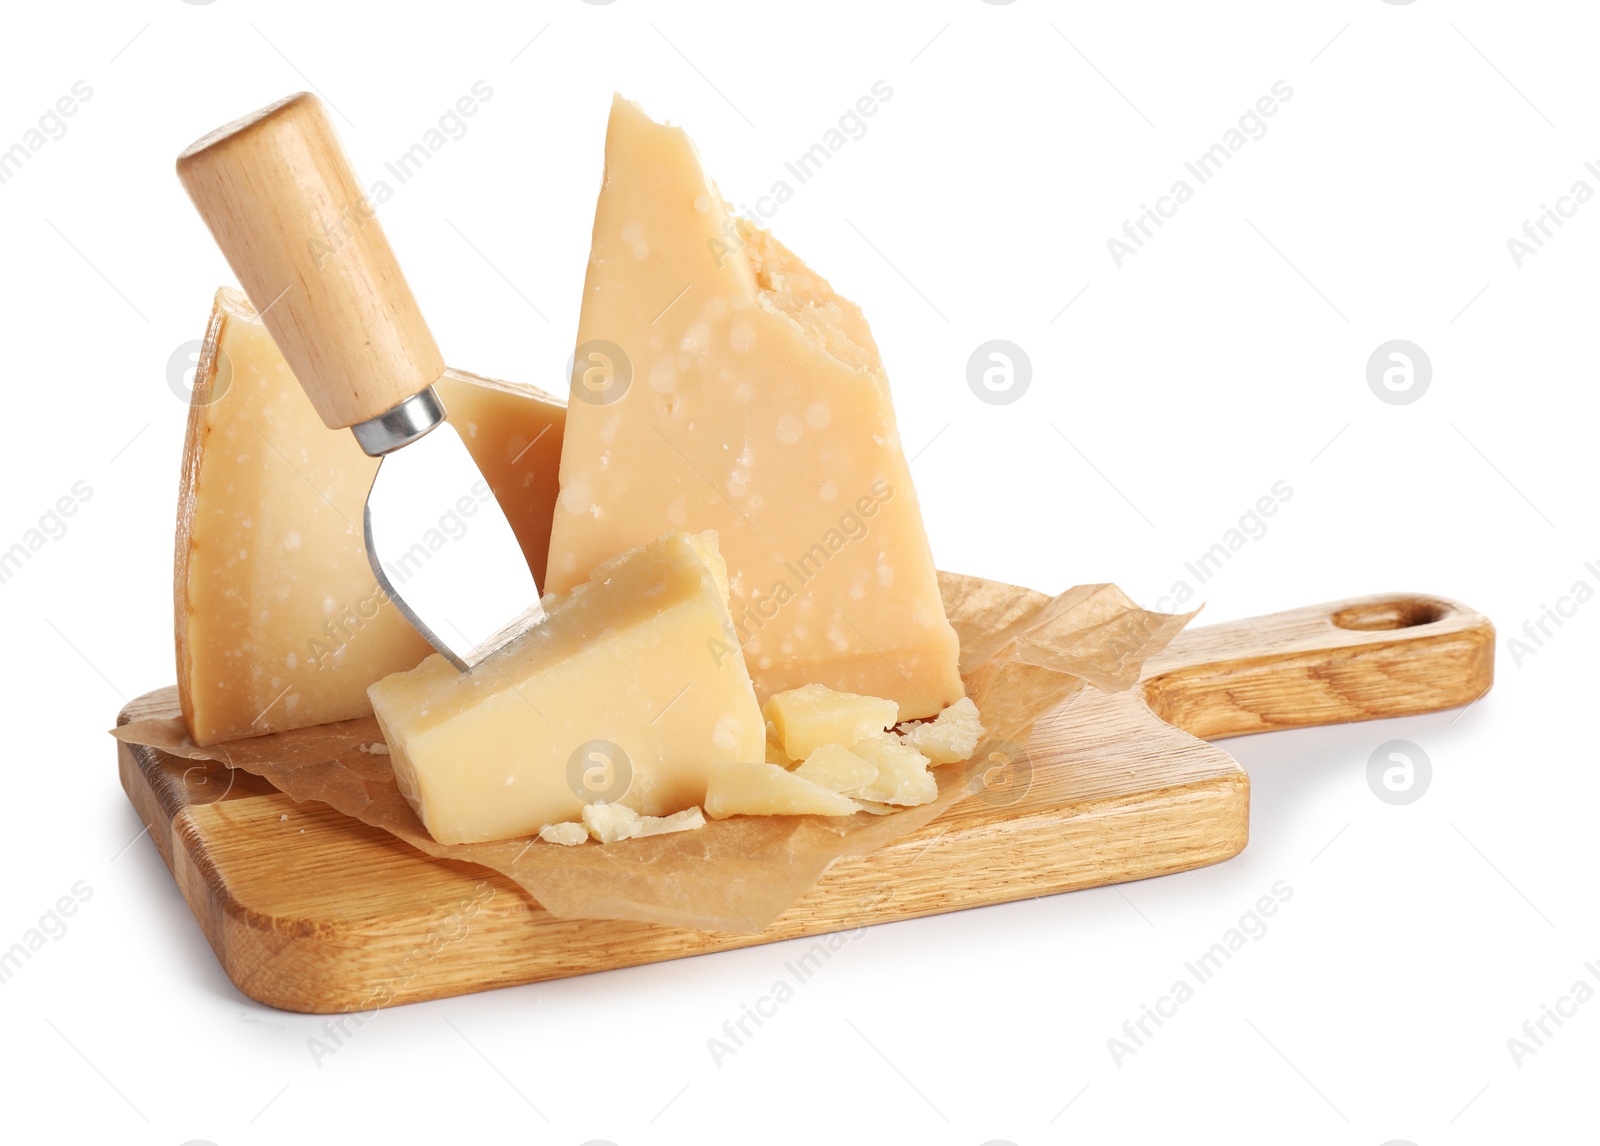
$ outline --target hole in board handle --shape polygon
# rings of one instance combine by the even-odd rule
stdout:
[[[1366,603],[1341,610],[1333,615],[1332,622],[1338,628],[1357,631],[1390,631],[1426,625],[1442,620],[1447,614],[1447,609],[1439,602],[1418,598],[1399,598],[1395,600]]]

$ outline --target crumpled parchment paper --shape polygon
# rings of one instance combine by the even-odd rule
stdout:
[[[962,764],[938,766],[939,795],[933,803],[888,815],[737,817],[685,833],[568,848],[533,838],[446,846],[434,841],[397,788],[376,720],[368,717],[197,748],[188,738],[173,690],[171,713],[123,724],[112,735],[183,758],[214,760],[262,777],[297,801],[317,801],[393,834],[429,855],[483,865],[509,876],[549,913],[562,918],[618,919],[724,932],[757,933],[805,893],[836,858],[866,853],[916,830],[982,787],[985,769]],[[1143,611],[1112,584],[1082,585],[1055,596],[978,578],[940,573],[940,586],[950,620],[961,640],[961,673],[987,732],[986,743],[1024,745],[1035,720],[1090,686],[1112,693],[1135,686],[1145,659],[1165,647],[1194,614],[1172,615]],[[982,744],[974,761],[986,760]]]

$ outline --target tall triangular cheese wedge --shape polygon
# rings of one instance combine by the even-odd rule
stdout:
[[[708,653],[724,657],[741,644],[759,697],[811,683],[897,701],[902,719],[931,715],[962,696],[956,636],[945,618],[933,563],[877,349],[861,312],[764,231],[730,215],[683,130],[659,124],[619,96],[613,105],[585,288],[545,589],[565,592],[614,554],[650,540],[664,529],[717,530],[731,579],[733,632]]]
[[[243,293],[219,290],[195,374],[181,482],[175,568],[176,634],[180,703],[190,736],[201,745],[369,714],[368,686],[390,673],[412,668],[432,650],[380,591],[365,555],[361,514],[378,462],[364,455],[351,435],[325,428]],[[451,371],[438,387],[449,415],[507,513],[530,565],[536,572],[545,564],[565,411],[559,401],[536,390]],[[432,548],[471,524],[472,505],[423,542]]]

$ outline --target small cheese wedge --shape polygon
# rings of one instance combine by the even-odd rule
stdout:
[[[897,731],[902,742],[918,750],[935,765],[967,761],[972,757],[985,730],[981,723],[979,710],[971,699],[964,697],[940,713],[934,721],[900,725]]]
[[[834,792],[850,794],[873,783],[878,776],[879,770],[875,764],[860,757],[848,749],[835,744],[828,744],[818,748],[809,755],[804,762],[793,770],[793,774]]]
[[[587,842],[590,837],[588,830],[583,823],[569,822],[547,824],[541,827],[538,834],[543,841],[566,846],[574,846]]]
[[[414,666],[431,650],[377,586],[364,549],[362,511],[378,462],[364,455],[350,433],[326,429],[243,293],[219,289],[195,373],[180,489],[175,568],[175,628],[180,707],[190,736],[201,745],[361,716],[371,712],[366,687],[391,672]],[[512,523],[531,568],[544,567],[565,413],[562,404],[544,393],[450,370],[437,386],[453,421],[481,469]]]
[[[821,684],[809,684],[772,696],[765,704],[763,712],[776,737],[792,760],[804,760],[824,744],[847,746],[874,733],[882,732],[896,722],[898,707],[893,700],[836,691]]]
[[[852,744],[850,751],[876,767],[876,775],[870,783],[851,791],[851,795],[864,801],[905,806],[914,806],[928,803],[936,798],[938,791],[936,778],[927,770],[929,759],[920,752],[887,733],[880,733]]]
[[[769,815],[810,814],[830,816],[851,815],[860,810],[852,800],[773,764],[761,763],[727,763],[714,768],[709,779],[704,806],[705,814],[714,819],[722,819],[737,815]]]
[[[546,587],[558,592],[583,580],[598,562],[667,528],[718,529],[732,588],[729,652],[742,646],[761,699],[810,682],[896,701],[900,720],[931,715],[963,695],[956,634],[947,621],[911,475],[899,439],[886,375],[863,314],[767,233],[731,215],[682,130],[652,122],[639,107],[618,97],[612,106],[583,301]]]
[[[596,567],[592,579],[564,595],[545,598],[546,620],[465,674],[439,655],[431,656],[413,670],[388,676],[369,689],[402,792],[440,843],[474,842],[530,835],[544,824],[578,819],[596,798],[649,815],[664,815],[703,803],[710,770],[719,762],[761,760],[765,728],[742,658],[715,658],[706,648],[728,622],[726,573],[712,534],[670,533]]]

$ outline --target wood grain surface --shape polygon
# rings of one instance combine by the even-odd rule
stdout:
[[[1493,628],[1484,616],[1441,598],[1396,593],[1189,630],[1149,664],[1141,690],[1110,696],[1091,691],[1044,717],[1000,783],[902,840],[869,855],[840,859],[792,909],[759,935],[729,935],[624,922],[554,919],[497,872],[425,856],[397,839],[316,803],[298,804],[248,773],[118,743],[121,780],[228,975],[244,994],[275,1007],[315,1013],[354,1011],[729,949],[1167,874],[1219,862],[1240,852],[1248,840],[1249,780],[1233,758],[1204,740],[1268,730],[1429,712],[1473,702],[1493,683]],[[120,720],[175,712],[175,689],[165,689],[130,703]]]

